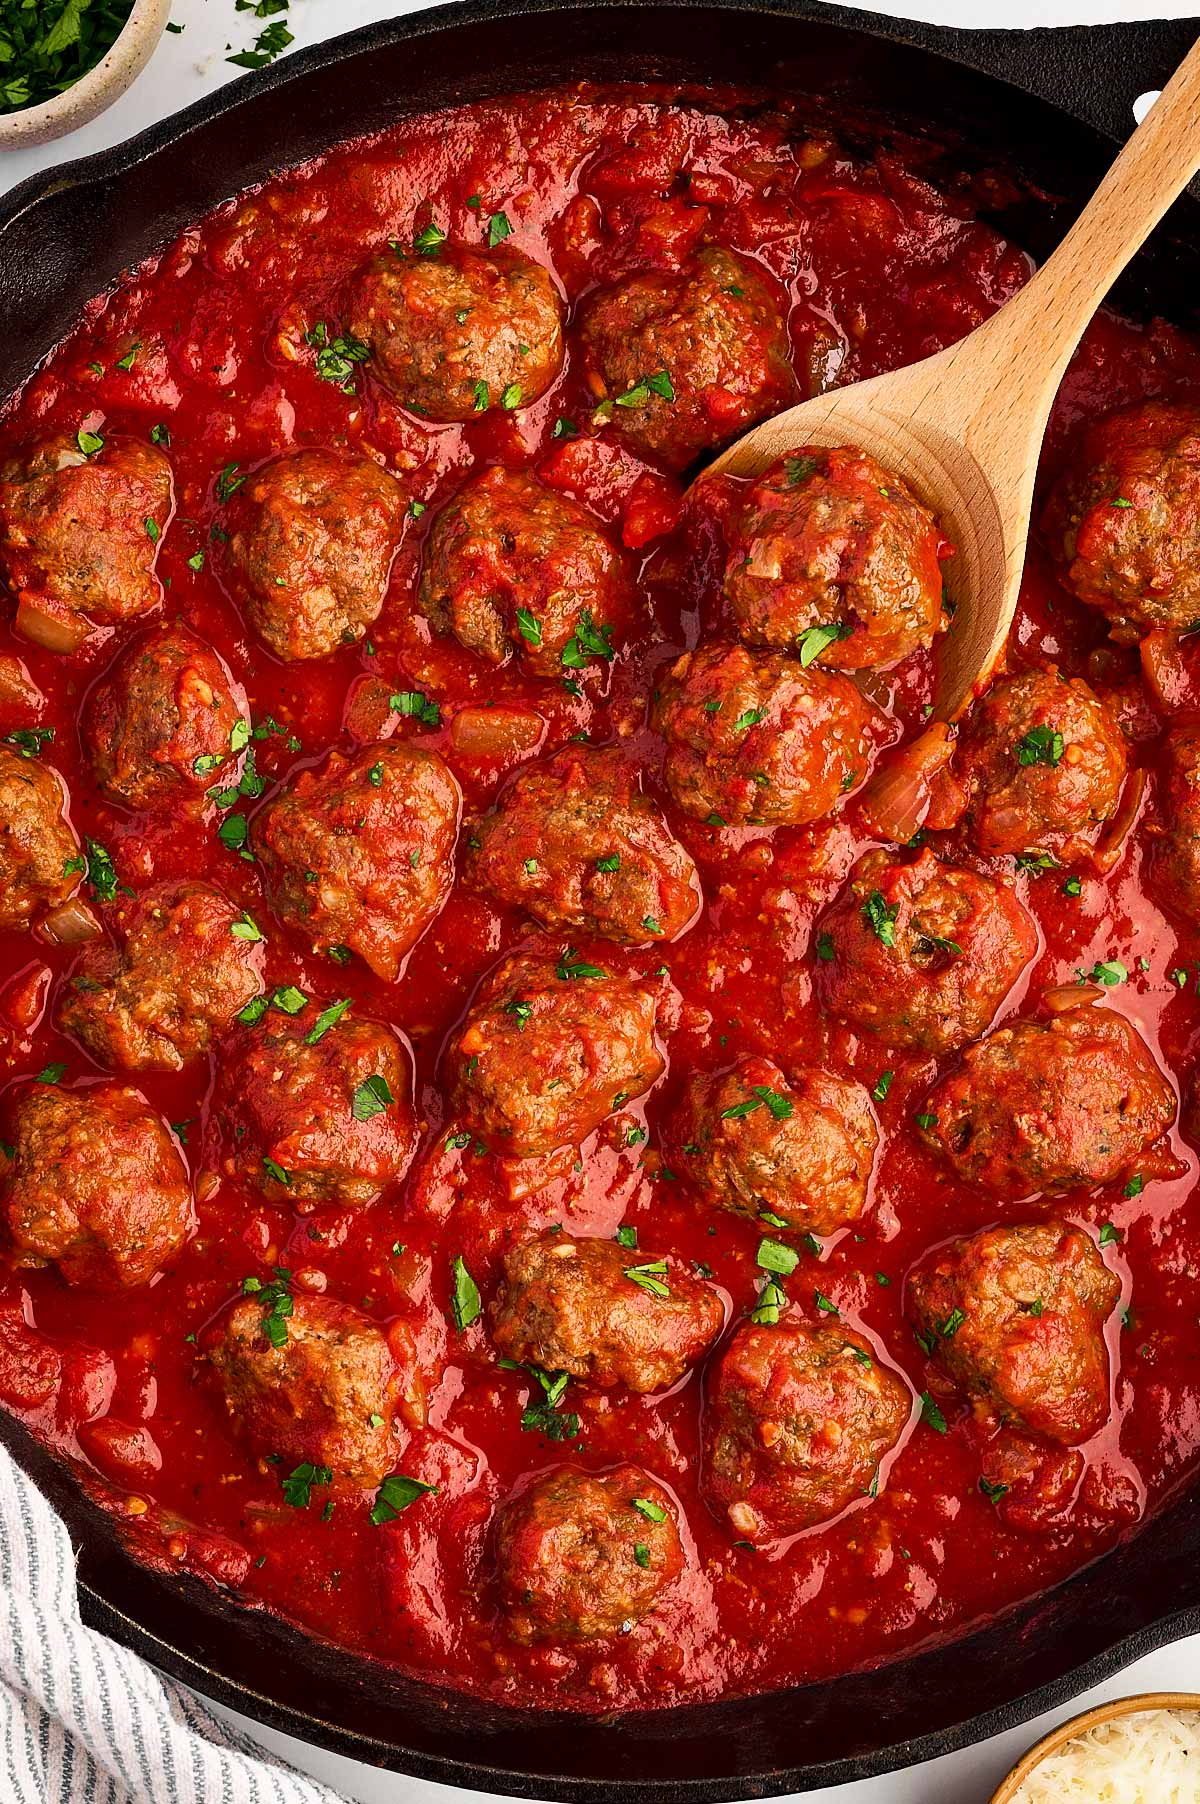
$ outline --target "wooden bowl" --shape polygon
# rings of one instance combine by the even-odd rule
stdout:
[[[60,137],[91,121],[122,95],[141,72],[161,38],[169,17],[171,0],[135,0],[129,18],[116,40],[96,65],[63,92],[42,103],[0,116],[0,151],[46,142]]]
[[[1160,1692],[1136,1695],[1104,1703],[1059,1725],[1034,1746],[1010,1772],[993,1795],[991,1804],[1009,1804],[1023,1782],[1045,1758],[1086,1730],[1128,1715],[1165,1709],[1174,1710],[1200,1711],[1200,1693]]]

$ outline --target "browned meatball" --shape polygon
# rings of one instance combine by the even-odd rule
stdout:
[[[804,669],[797,659],[777,652],[752,652],[739,645],[713,643],[678,659],[663,683],[655,706],[655,724],[667,742],[666,779],[676,803],[689,815],[718,824],[748,822],[798,826],[822,817],[863,776],[867,762],[867,708],[854,684],[838,673]]]
[[[275,655],[287,661],[319,659],[361,639],[382,610],[393,560],[401,538],[404,500],[397,480],[366,457],[345,457],[320,448],[304,448],[276,458],[250,476],[232,498],[223,517],[228,538],[225,550],[231,592],[260,638]]]
[[[682,469],[703,451],[723,444],[799,398],[789,362],[783,297],[757,264],[718,245],[701,249],[680,273],[640,272],[588,298],[580,319],[580,344],[586,378],[617,432],[639,452],[649,454],[671,469]]]
[[[348,330],[372,349],[371,371],[411,411],[438,421],[467,421],[493,407],[511,410],[535,402],[557,377],[563,363],[562,303],[550,272],[508,244],[486,252],[440,243],[423,256],[393,251],[368,261],[353,278],[347,309]]]
[[[1106,416],[1089,427],[1076,454],[1053,491],[1043,521],[1044,533],[1065,585],[1081,600],[1100,609],[1118,627],[1187,629],[1200,617],[1200,408],[1152,401]]]
[[[905,483],[860,449],[803,446],[781,458],[754,483],[732,528],[724,586],[745,643],[788,650],[800,646],[807,661],[841,669],[890,666],[920,647],[928,647],[944,624],[940,559],[949,551],[933,515],[912,494]]]
[[[281,921],[300,932],[313,949],[344,957],[346,949],[361,956],[376,975],[394,981],[404,959],[443,906],[451,888],[461,800],[458,783],[440,756],[402,742],[366,745],[350,759],[332,752],[321,770],[304,770],[253,822],[253,840],[269,902]]]
[[[409,1330],[396,1320],[386,1332],[358,1310],[326,1296],[291,1293],[285,1280],[262,1280],[223,1317],[207,1353],[221,1383],[229,1413],[240,1435],[253,1450],[277,1462],[281,1478],[290,1466],[301,1463],[328,1470],[333,1487],[376,1487],[392,1469],[411,1428],[421,1427],[425,1418],[424,1388]]]
[[[910,1306],[925,1345],[941,1366],[975,1400],[978,1413],[1070,1445],[1087,1440],[1107,1419],[1109,1408],[1108,1364],[1102,1329],[1120,1296],[1120,1280],[1106,1266],[1091,1237],[1078,1227],[1054,1219],[1043,1223],[993,1228],[946,1246],[910,1280]]]
[[[984,1032],[1039,946],[1036,926],[1024,907],[1005,884],[965,869],[944,865],[927,849],[910,862],[878,849],[858,860],[845,888],[814,938],[818,951],[815,974],[818,997],[829,1012],[877,1035],[889,1044],[940,1053],[959,1048]]]
[[[609,972],[565,947],[558,957],[533,952],[507,957],[481,986],[464,1025],[451,1039],[448,1057],[450,1091],[459,1116],[496,1151],[519,1159],[548,1153],[564,1145],[578,1145],[616,1109],[651,1088],[666,1067],[655,1035],[666,982]]]
[[[52,650],[69,653],[83,643],[95,628],[135,620],[158,606],[163,593],[155,572],[158,547],[174,508],[171,465],[161,450],[131,438],[112,436],[89,456],[66,436],[42,440],[0,466],[0,576],[17,600],[17,630]]]
[[[724,1310],[718,1293],[676,1261],[625,1248],[614,1241],[549,1231],[512,1248],[504,1257],[504,1278],[491,1309],[493,1340],[505,1356],[605,1388],[621,1386],[642,1394],[669,1388],[704,1354],[724,1326]]]
[[[416,1150],[418,1132],[412,1105],[412,1072],[409,1051],[390,1027],[314,1002],[293,1017],[272,1006],[230,1046],[221,1072],[215,1114],[226,1142],[225,1172],[251,1181],[273,1200],[286,1201],[303,1214],[325,1203],[356,1207],[373,1202],[385,1186],[405,1176]]]
[[[512,1637],[521,1643],[587,1640],[627,1633],[654,1608],[660,1596],[682,1571],[683,1557],[674,1503],[662,1486],[641,1468],[626,1464],[593,1475],[564,1464],[541,1474],[500,1507],[496,1535],[501,1601]]]
[[[264,947],[246,916],[222,892],[201,881],[169,880],[122,904],[114,916],[118,942],[95,941],[86,948],[66,982],[59,1012],[59,1026],[79,1040],[99,1063],[127,1070],[175,1070],[209,1050],[237,1015],[261,991]]]
[[[1155,845],[1151,866],[1153,888],[1166,907],[1192,925],[1200,925],[1200,720],[1177,723],[1166,736],[1158,818],[1161,834]]]
[[[1109,1183],[1129,1173],[1141,1155],[1167,1130],[1175,1116],[1176,1096],[1143,1040],[1127,1020],[1105,1007],[1076,1006],[1041,1021],[1017,1020],[965,1051],[961,1064],[933,1088],[921,1118],[923,1135],[964,1180],[1011,1198]]]
[[[136,1089],[106,1082],[69,1090],[40,1081],[21,1087],[8,1098],[5,1138],[12,1147],[11,1158],[0,1163],[0,1187],[8,1229],[21,1261],[32,1264],[55,1262],[68,1284],[95,1291],[114,1292],[146,1284],[171,1263],[195,1225],[187,1168],[166,1124]]]
[[[134,810],[199,801],[211,787],[237,781],[240,747],[249,730],[246,694],[218,653],[179,622],[159,628],[128,647],[91,695],[84,721],[97,783],[108,798]]]
[[[912,1396],[897,1371],[882,1366],[862,1336],[838,1324],[816,1326],[795,1319],[774,1325],[747,1323],[738,1330],[711,1371],[704,1429],[702,1481],[709,1502],[742,1538],[763,1543],[837,1517],[855,1498],[876,1493],[879,1462],[896,1445],[911,1416]]]
[[[543,486],[531,473],[494,466],[471,479],[436,515],[426,548],[418,595],[421,608],[438,631],[450,634],[494,665],[503,664],[516,647],[525,665],[538,676],[555,677],[613,657],[612,634],[627,621],[632,595],[632,577],[627,556],[610,540],[597,518],[575,501]]]
[[[817,1068],[802,1069],[789,1079],[771,1060],[751,1055],[723,1073],[694,1072],[688,1078],[680,1110],[670,1129],[670,1165],[712,1206],[755,1217],[765,1212],[796,1231],[827,1233],[858,1219],[864,1210],[879,1135],[868,1094],[860,1084]]]
[[[526,767],[508,788],[494,811],[472,825],[465,876],[469,885],[512,906],[522,908],[549,929],[574,929],[636,946],[677,938],[694,922],[702,901],[694,861],[670,832],[656,804],[641,789],[636,769],[617,748],[591,749],[570,744],[547,761]]]
[[[77,886],[83,866],[78,841],[65,815],[66,788],[58,773],[35,758],[26,758],[16,751],[0,745],[0,930],[13,931],[27,928],[36,917],[66,900]]]
[[[955,771],[965,791],[968,823],[976,846],[985,853],[1019,855],[1042,850],[1067,863],[1088,856],[1098,827],[1113,815],[1127,768],[1126,748],[1119,726],[1093,691],[1080,679],[1066,679],[1053,667],[1019,672],[999,678],[973,708],[955,758]]]

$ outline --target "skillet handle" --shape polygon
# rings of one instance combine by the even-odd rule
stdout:
[[[933,47],[948,50],[955,59],[1009,81],[1087,121],[1107,137],[1122,143],[1134,128],[1133,103],[1142,93],[1163,88],[1200,34],[1200,17],[1099,25],[1008,30],[940,30],[925,26],[920,35]]]

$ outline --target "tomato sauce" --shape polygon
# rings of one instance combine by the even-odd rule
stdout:
[[[1196,1157],[1175,1131],[1176,1175],[1067,1196],[1056,1212],[1098,1230],[1124,1291],[1108,1331],[1113,1407],[1062,1522],[1022,1529],[980,1490],[982,1447],[964,1401],[940,1387],[904,1318],[905,1274],[930,1247],[998,1220],[997,1204],[956,1184],[923,1148],[911,1121],[937,1066],[823,1021],[809,995],[812,926],[870,840],[851,799],[812,828],[699,827],[668,805],[646,704],[661,667],[706,636],[730,632],[720,593],[722,502],[684,505],[679,484],[617,448],[597,425],[573,363],[535,406],[439,429],[402,411],[357,367],[349,388],[320,375],[312,328],[338,332],[336,291],[354,265],[391,237],[409,242],[430,223],[472,245],[502,209],[516,247],[551,267],[569,301],[630,268],[670,267],[699,242],[720,242],[759,260],[789,290],[793,363],[807,391],[868,376],[937,350],[977,325],[1027,279],[1029,259],[976,215],[987,198],[915,141],[856,153],[802,126],[803,108],[730,92],[683,97],[645,89],[586,89],[462,108],[343,147],[222,207],[100,298],[0,417],[0,456],[49,428],[168,435],[178,506],[158,554],[166,608],[221,651],[250,695],[257,768],[267,787],[339,747],[400,733],[442,751],[478,810],[518,764],[577,735],[627,740],[704,878],[703,919],[660,955],[685,1003],[666,1078],[642,1104],[628,1106],[541,1186],[459,1137],[439,1084],[439,1053],[482,973],[530,932],[517,915],[457,889],[394,985],[312,955],[271,918],[253,866],[206,824],[124,812],[99,798],[76,723],[121,636],[59,658],[0,628],[0,651],[22,656],[47,703],[0,720],[0,730],[54,727],[41,755],[66,777],[74,826],[109,849],[119,880],[135,891],[169,876],[210,877],[267,932],[267,979],[393,1022],[413,1040],[423,1145],[411,1175],[370,1208],[298,1215],[213,1172],[208,1064],[138,1082],[179,1133],[198,1188],[198,1232],[162,1280],[114,1303],[0,1255],[0,1399],[76,1469],[142,1560],[203,1575],[323,1638],[435,1681],[531,1706],[547,1698],[585,1710],[661,1705],[826,1678],[960,1632],[1094,1560],[1194,1472],[1200,1451],[1200,1221],[1189,1211]],[[571,1389],[580,1435],[557,1444],[519,1426],[531,1379],[499,1366],[482,1317],[460,1332],[451,1311],[451,1266],[461,1256],[487,1302],[506,1241],[556,1222],[611,1236],[620,1223],[711,1270],[735,1320],[755,1303],[759,1227],[690,1198],[657,1149],[684,1074],[751,1052],[826,1065],[874,1088],[889,1070],[871,1205],[860,1223],[807,1248],[784,1288],[808,1312],[817,1291],[908,1376],[914,1415],[872,1498],[768,1553],[735,1545],[697,1490],[701,1374],[661,1397]],[[268,1283],[276,1266],[385,1322],[409,1321],[431,1389],[431,1428],[407,1450],[403,1471],[438,1488],[380,1526],[354,1500],[286,1502],[278,1469],[240,1445],[201,1352],[206,1330],[250,1275]],[[527,465],[592,508],[643,557],[640,621],[601,683],[530,682],[516,661],[497,672],[430,629],[411,602],[429,518],[472,463]],[[399,475],[413,503],[386,608],[366,643],[314,664],[282,665],[250,638],[206,561],[220,475],[301,443],[366,449]],[[684,1574],[646,1621],[619,1642],[519,1648],[496,1611],[489,1525],[495,1505],[524,1474],[564,1459],[596,1468],[637,1460],[678,1499],[687,1555]],[[1179,1085],[1195,1066],[1200,964],[1141,884],[1153,804],[1146,804],[1113,872],[1068,894],[1058,873],[1003,869],[1039,922],[1042,949],[1005,1011],[1101,961],[1122,960],[1131,975],[1108,999],[1134,1020]],[[1080,420],[1144,395],[1200,395],[1200,349],[1170,327],[1098,317],[1063,384],[1045,456],[1051,474]],[[1014,635],[1021,655],[1051,655],[1119,707],[1135,765],[1153,769],[1162,725],[1131,652],[1108,646],[1103,621],[1061,592],[1034,547]],[[72,955],[15,933],[0,942],[0,1052],[7,1081],[63,1063],[68,1084],[96,1069],[53,1025],[55,994]],[[932,658],[918,653],[893,672],[863,678],[880,711],[880,744],[915,735],[931,695]],[[437,728],[387,708],[395,690],[423,691],[441,710]],[[916,1401],[933,1386],[944,1428]],[[1046,1213],[1039,1202],[1003,1212],[1010,1221]]]

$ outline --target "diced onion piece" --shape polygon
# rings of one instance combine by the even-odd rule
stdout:
[[[1159,628],[1147,634],[1141,642],[1140,653],[1143,674],[1147,685],[1159,706],[1167,713],[1174,712],[1187,705],[1192,686],[1181,651],[1179,633]]]
[[[546,722],[535,711],[512,707],[465,707],[455,714],[451,725],[450,738],[455,751],[468,758],[501,761],[534,751],[540,744],[546,732]]]
[[[1046,991],[1042,998],[1042,1005],[1049,1014],[1057,1014],[1094,1003],[1102,998],[1106,992],[1098,985],[1084,982],[1057,986]]]
[[[6,715],[11,711],[19,711],[34,717],[39,715],[45,703],[45,697],[31,677],[22,659],[10,654],[2,654],[0,658],[0,707]]]
[[[930,807],[932,780],[948,762],[953,752],[953,739],[947,723],[937,722],[913,742],[883,756],[866,790],[858,802],[858,809],[870,831],[881,839],[900,844],[907,843],[923,823]]]
[[[73,946],[85,943],[100,936],[103,930],[100,922],[87,903],[78,897],[73,897],[46,915],[36,930],[39,936],[57,946]]]
[[[1118,862],[1126,840],[1136,824],[1147,786],[1147,773],[1140,769],[1128,775],[1122,790],[1117,812],[1105,828],[1090,856],[1090,862],[1100,873],[1108,873]]]
[[[23,596],[17,606],[14,623],[16,631],[24,637],[50,651],[65,654],[73,652],[86,641],[93,629],[84,618],[72,619],[42,607]]]

